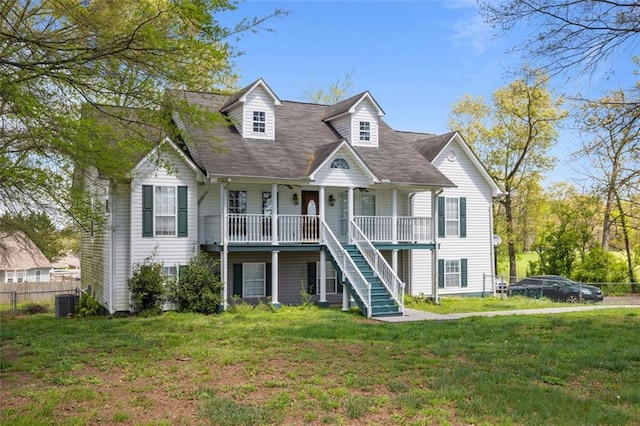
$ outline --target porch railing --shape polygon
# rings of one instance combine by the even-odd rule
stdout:
[[[272,243],[272,219],[271,215],[251,214],[228,214],[228,243]],[[278,215],[278,242],[289,243],[319,242],[319,216],[299,215]],[[396,238],[398,242],[412,243],[433,241],[431,229],[432,219],[428,217],[397,217],[397,227]],[[355,216],[354,222],[370,242],[393,242],[393,219],[389,216]],[[221,215],[204,216],[204,241],[209,244],[214,242],[221,243]]]
[[[228,214],[227,241],[231,243],[272,243],[272,216],[257,214]],[[291,243],[319,242],[319,216],[309,215],[278,215],[278,242]],[[205,243],[222,242],[221,233],[221,216],[217,215],[204,217],[205,235]]]
[[[366,309],[366,316],[370,318],[372,316],[371,303],[371,287],[358,268],[351,257],[331,231],[327,224],[323,222],[322,231],[322,239],[331,254],[337,265],[351,285],[354,291],[356,292]]]
[[[433,242],[432,227],[432,218],[428,217],[397,217],[397,238],[399,242]]]
[[[408,242],[412,243],[421,242],[432,242],[431,221],[431,217],[412,217],[398,216],[396,228],[397,226],[396,240],[399,242]],[[355,223],[371,242],[393,242],[393,218],[389,216],[354,216]]]
[[[376,275],[385,286],[398,305],[400,312],[404,313],[404,292],[405,284],[399,278],[388,263],[381,254],[374,246],[357,224],[352,223],[351,232],[351,239],[358,249],[363,255]]]

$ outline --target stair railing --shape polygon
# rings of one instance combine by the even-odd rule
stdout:
[[[397,275],[378,250],[373,245],[356,223],[352,220],[350,229],[351,239],[361,253],[369,264],[375,274],[385,286],[397,304],[400,312],[404,314],[404,294],[405,284]]]
[[[342,246],[330,229],[328,225],[323,221],[321,226],[322,234],[322,240],[331,254],[337,265],[351,285],[351,286],[366,308],[366,315],[369,319],[372,315],[371,302],[371,286],[365,278],[347,251]]]

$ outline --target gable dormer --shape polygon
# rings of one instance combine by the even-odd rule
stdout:
[[[378,147],[379,123],[379,118],[383,116],[384,112],[368,91],[352,97],[329,107],[324,117],[324,121],[330,123],[335,130],[353,146],[370,147]]]
[[[275,140],[275,106],[281,105],[281,101],[269,87],[261,78],[243,89],[237,94],[228,100],[221,108],[221,112],[226,113],[230,118],[243,138],[252,139]]]

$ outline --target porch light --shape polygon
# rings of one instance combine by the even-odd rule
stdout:
[[[336,202],[334,195],[332,194],[330,194],[328,199],[329,203],[330,206],[334,206],[335,204],[335,200]]]
[[[299,203],[299,197],[297,193],[294,193],[293,196],[293,201],[294,205],[298,205]]]

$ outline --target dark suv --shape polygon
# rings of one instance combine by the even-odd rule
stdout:
[[[597,287],[573,281],[565,277],[554,275],[545,275],[541,276],[535,276],[526,278],[510,286],[509,287],[509,294],[525,296],[535,298],[545,297],[553,300],[574,303],[582,301],[589,301],[598,302],[603,300],[602,291]]]

